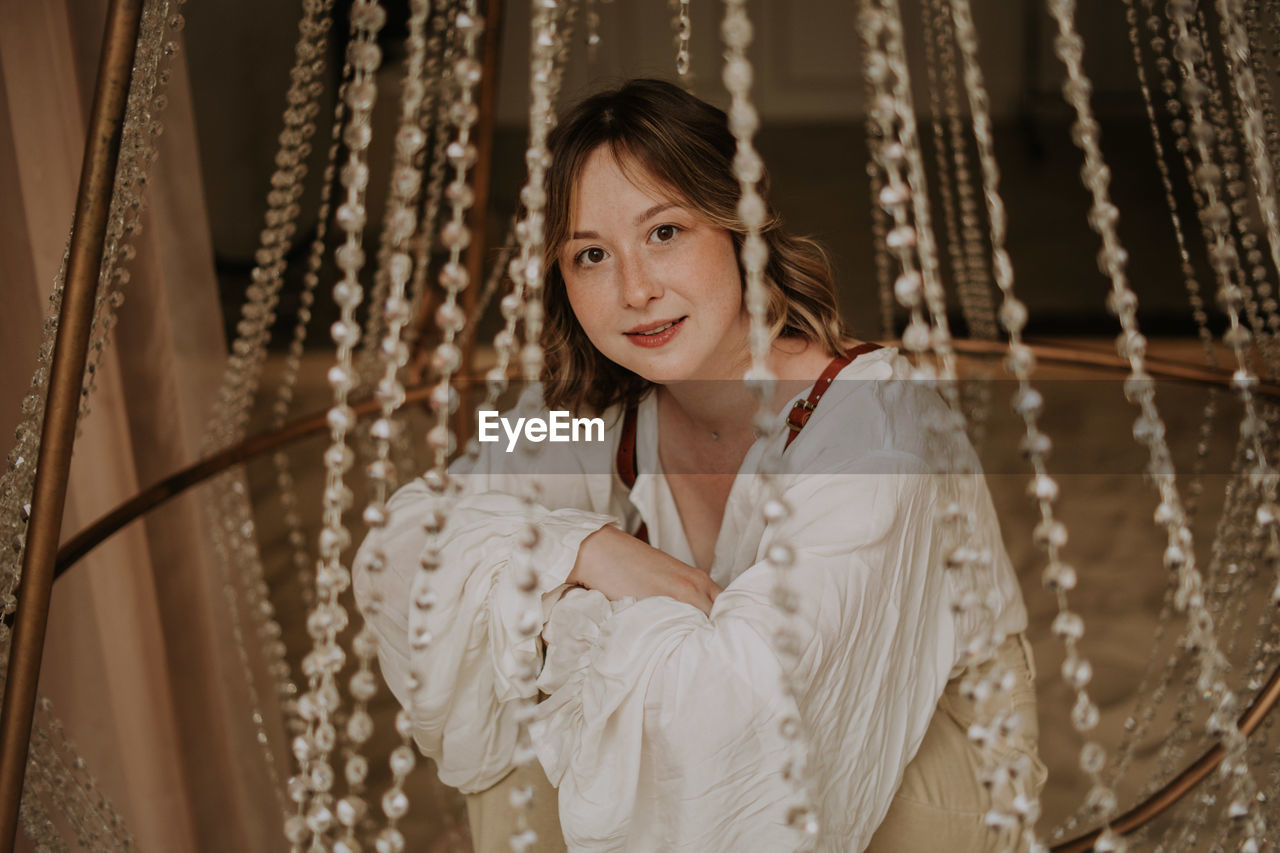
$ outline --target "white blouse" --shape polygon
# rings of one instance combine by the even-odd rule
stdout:
[[[923,425],[943,405],[937,393],[907,379],[909,366],[890,348],[863,354],[843,370],[788,450],[778,482],[793,513],[775,525],[764,523],[761,459],[786,441],[788,405],[777,417],[774,431],[751,446],[729,495],[710,573],[723,590],[709,614],[666,596],[608,602],[602,593],[564,584],[583,538],[610,522],[631,531],[643,519],[653,545],[692,565],[693,560],[673,498],[658,468],[656,398],[650,394],[638,408],[636,484],[629,493],[613,470],[622,421],[618,411],[606,412],[605,442],[544,445],[534,458],[488,443],[471,470],[454,466],[464,485],[439,541],[442,567],[428,576],[418,566],[427,538],[420,524],[435,500],[420,479],[401,488],[391,500],[391,524],[367,538],[353,566],[355,595],[365,610],[377,586],[384,604],[372,619],[384,677],[401,705],[412,710],[416,743],[438,763],[441,781],[471,793],[498,783],[514,763],[520,666],[534,665],[543,700],[530,727],[536,754],[558,794],[561,825],[570,851],[778,851],[795,849],[801,837],[786,822],[796,789],[783,773],[789,747],[778,729],[788,710],[774,635],[784,622],[772,599],[776,576],[763,559],[769,545],[785,541],[796,551],[790,584],[798,595],[801,656],[792,677],[809,749],[810,798],[819,812],[821,850],[862,850],[881,821],[926,731],[947,681],[961,670],[966,644],[994,628],[999,638],[1025,629],[1026,613],[982,475],[931,474],[944,448],[929,445]],[[534,550],[546,643],[519,639],[522,598],[510,576],[530,509],[519,497],[536,481],[541,501],[531,509],[542,532]],[[942,563],[959,541],[939,518],[946,494],[968,513],[968,544],[988,558],[973,587]],[[429,589],[436,599],[423,624],[409,601]],[[535,388],[516,407],[524,416],[545,412]],[[371,574],[366,564],[376,542],[386,552],[385,571]],[[950,603],[966,590],[971,605],[957,617]],[[420,679],[412,696],[407,686],[411,657]],[[950,448],[978,469],[971,447]]]

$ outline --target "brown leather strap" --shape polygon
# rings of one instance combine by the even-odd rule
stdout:
[[[807,423],[812,413],[840,371],[860,355],[881,348],[876,343],[864,343],[849,349],[844,355],[833,358],[815,383],[806,399],[795,402],[785,424],[791,431],[784,446],[784,451]],[[634,403],[626,408],[616,459],[616,469],[621,480],[628,490],[632,489],[637,479],[636,454],[636,441],[638,408]],[[634,535],[642,541],[648,542],[646,525],[642,522]]]
[[[628,490],[634,487],[637,477],[636,452],[636,440],[638,409],[637,405],[633,403],[626,408],[622,432],[616,458],[616,468],[619,476]],[[647,528],[643,521],[633,536],[648,544]]]
[[[618,448],[616,461],[617,471],[625,486],[630,489],[634,486],[637,477],[636,458],[636,438],[638,411],[636,404],[632,403],[626,408],[622,432]]]
[[[860,355],[881,348],[875,343],[864,343],[849,349],[844,355],[833,358],[813,386],[807,398],[796,402],[793,406],[786,420],[786,425],[791,431],[784,445],[784,451],[808,422],[809,418],[839,372]]]
[[[787,417],[787,429],[791,429],[791,434],[787,436],[787,443],[782,445],[782,450],[786,450],[809,422],[809,417],[818,406],[818,402],[836,380],[836,374],[845,369],[849,362],[866,352],[879,349],[878,343],[859,343],[857,347],[852,347],[843,356],[837,356],[827,363],[827,368],[809,390],[809,396],[796,401]]]

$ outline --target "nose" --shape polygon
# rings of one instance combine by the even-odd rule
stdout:
[[[659,278],[636,257],[623,259],[619,265],[620,285],[620,293],[623,303],[628,307],[640,308],[662,295],[664,291]]]

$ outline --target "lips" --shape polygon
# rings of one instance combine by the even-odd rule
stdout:
[[[642,347],[652,348],[662,346],[676,336],[681,329],[687,317],[683,316],[678,318],[640,325],[624,333],[632,343]]]
[[[633,335],[649,336],[659,334],[667,329],[672,327],[686,319],[683,317],[635,327],[624,334]]]

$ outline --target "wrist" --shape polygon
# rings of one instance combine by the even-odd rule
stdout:
[[[616,562],[608,557],[616,546],[619,538],[632,538],[618,528],[612,525],[606,525],[585,537],[580,544],[576,561],[565,582],[591,588],[597,588],[604,579],[602,575]]]

